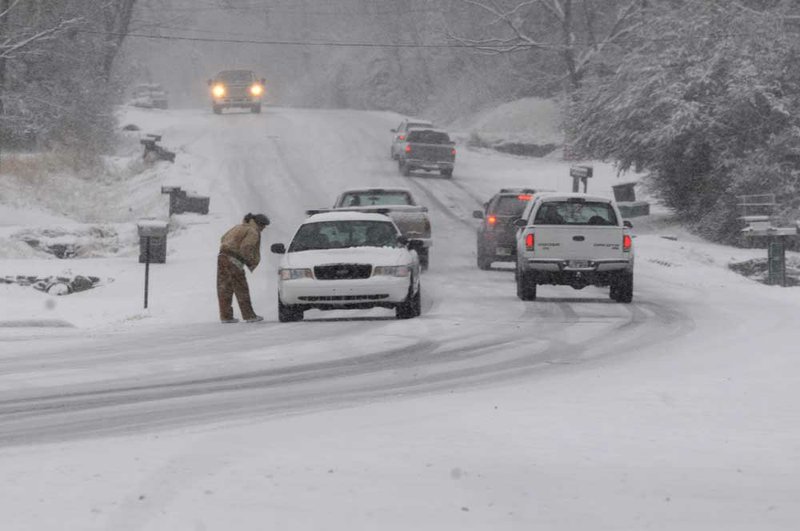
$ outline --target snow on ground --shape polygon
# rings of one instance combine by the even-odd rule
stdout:
[[[568,163],[554,159],[527,159],[460,147],[453,181],[422,174],[403,180],[388,157],[389,130],[400,118],[392,113],[272,109],[260,116],[237,112],[217,117],[204,110],[159,112],[128,109],[124,120],[165,136],[162,144],[178,151],[177,161],[108,186],[120,216],[90,221],[133,224],[139,215],[166,216],[161,184],[175,184],[212,196],[210,216],[179,215],[172,220],[167,264],[152,266],[150,309],[142,309],[143,270],[134,247],[102,258],[62,260],[6,250],[0,261],[0,275],[70,272],[114,278],[102,287],[57,299],[20,286],[0,286],[0,456],[3,529],[369,529],[582,530],[586,529],[791,530],[800,519],[800,422],[796,317],[800,306],[796,290],[763,286],[728,271],[727,263],[766,253],[708,244],[682,231],[665,212],[635,220],[637,257],[634,304],[610,304],[606,290],[541,287],[537,302],[519,302],[508,267],[477,271],[472,211],[503,185],[569,190]],[[431,210],[435,235],[431,269],[423,276],[423,317],[396,322],[389,311],[308,312],[306,323],[276,324],[275,257],[266,253],[270,242],[287,242],[306,208],[330,205],[340,188],[364,185],[407,185]],[[250,278],[255,307],[268,318],[263,325],[217,325],[214,271],[219,235],[248,211],[265,211],[274,221],[265,233],[263,264]],[[619,179],[612,166],[598,163],[589,190],[607,195]],[[65,222],[60,217],[29,220],[18,211],[0,224],[3,231]]]

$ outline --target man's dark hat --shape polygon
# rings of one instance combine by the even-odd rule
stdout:
[[[251,219],[252,219],[258,224],[262,226],[267,226],[271,223],[269,219],[266,215],[262,214],[256,214],[254,215],[253,215]]]

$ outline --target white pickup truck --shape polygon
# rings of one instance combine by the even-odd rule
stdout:
[[[527,301],[536,299],[537,284],[567,285],[579,290],[590,285],[610,288],[610,298],[618,302],[630,303],[633,295],[634,253],[630,222],[623,220],[617,205],[611,199],[583,194],[553,194],[539,195],[529,209],[528,217],[518,219],[516,280],[518,298]]]

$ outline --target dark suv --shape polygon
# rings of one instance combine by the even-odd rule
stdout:
[[[477,232],[477,266],[483,270],[488,270],[495,261],[515,262],[516,258],[516,236],[517,228],[514,224],[515,220],[521,217],[526,207],[533,200],[536,190],[525,188],[504,188],[484,204],[484,210],[477,210],[473,212],[473,217],[483,220]]]

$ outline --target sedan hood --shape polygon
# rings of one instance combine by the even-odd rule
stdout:
[[[405,265],[413,263],[410,252],[405,248],[380,247],[352,247],[354,248],[319,250],[313,250],[297,252],[292,252],[285,254],[281,262],[281,268],[312,268],[317,265],[341,263],[351,263],[370,264],[376,266],[384,266]]]

